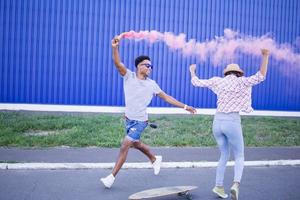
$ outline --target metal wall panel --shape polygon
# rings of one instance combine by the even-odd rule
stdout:
[[[187,33],[187,39],[194,38],[198,41],[212,40],[215,36],[222,36],[225,28],[230,28],[245,34],[259,37],[270,32],[278,43],[293,43],[300,35],[300,4],[298,0],[209,0],[205,1],[193,0],[21,0],[0,0],[0,102],[11,103],[74,104],[87,105],[104,105],[119,106],[124,105],[122,79],[113,65],[111,51],[110,42],[114,35],[130,30],[156,30],[162,32]],[[214,108],[216,104],[216,97],[210,90],[191,87],[188,71],[188,64],[199,61],[194,57],[185,57],[179,52],[169,50],[163,43],[155,43],[150,45],[145,42],[126,41],[122,41],[120,49],[122,60],[131,70],[135,70],[134,63],[134,58],[141,54],[149,54],[155,67],[151,77],[158,82],[162,89],[179,100],[199,108]],[[271,59],[269,66],[269,73],[266,81],[253,89],[253,105],[255,109],[266,110],[300,110],[300,103],[299,70],[280,62]],[[199,63],[199,77],[204,78],[222,75],[222,71],[227,61],[218,67],[211,66],[209,59],[203,63]],[[238,61],[248,76],[259,70],[260,58],[252,56],[242,55]],[[151,106],[170,106],[155,97]]]

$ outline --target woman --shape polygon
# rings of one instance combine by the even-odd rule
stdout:
[[[226,198],[229,196],[224,192],[223,182],[226,165],[229,157],[229,145],[233,151],[235,160],[234,173],[234,180],[230,191],[231,199],[236,200],[238,199],[240,183],[243,171],[244,163],[244,144],[241,123],[241,119],[239,113],[241,111],[246,112],[250,112],[253,110],[251,106],[251,90],[253,86],[265,80],[267,69],[269,53],[268,49],[262,49],[262,63],[260,69],[256,74],[249,77],[243,77],[244,73],[237,64],[228,64],[224,71],[224,78],[216,77],[206,80],[201,80],[195,75],[196,65],[194,64],[190,65],[191,80],[192,84],[197,87],[207,87],[217,94],[217,111],[214,117],[213,126],[213,134],[220,150],[221,155],[218,164],[216,174],[216,184],[212,191],[222,198]]]

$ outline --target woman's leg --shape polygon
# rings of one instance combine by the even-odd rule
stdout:
[[[234,173],[234,182],[239,183],[240,183],[242,177],[244,166],[244,143],[242,131],[241,123],[237,121],[231,121],[225,128],[225,133],[231,146],[232,152],[233,150],[235,160]]]
[[[220,152],[220,157],[217,168],[216,173],[216,186],[221,187],[223,186],[224,176],[226,168],[226,165],[229,158],[229,152],[230,154],[229,147],[227,137],[222,133],[221,129],[221,125],[223,122],[219,120],[214,120],[213,127],[213,134],[215,138],[219,148]]]

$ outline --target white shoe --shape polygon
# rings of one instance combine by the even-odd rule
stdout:
[[[162,161],[162,156],[155,156],[156,158],[155,162],[152,164],[154,170],[154,174],[157,175],[159,174]]]
[[[231,200],[238,200],[239,192],[239,186],[237,184],[233,184],[233,186],[232,186],[230,191],[231,195]]]
[[[111,174],[107,176],[108,177],[102,178],[100,179],[106,188],[111,188],[111,187],[113,184],[115,180],[115,177]]]
[[[215,186],[212,191],[216,194],[221,198],[225,199],[229,197],[228,196],[225,192],[224,187],[221,187]]]

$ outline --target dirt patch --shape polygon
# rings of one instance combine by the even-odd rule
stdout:
[[[61,130],[50,131],[40,130],[30,130],[24,133],[25,136],[42,136],[55,135],[67,133],[70,129],[65,129]]]

